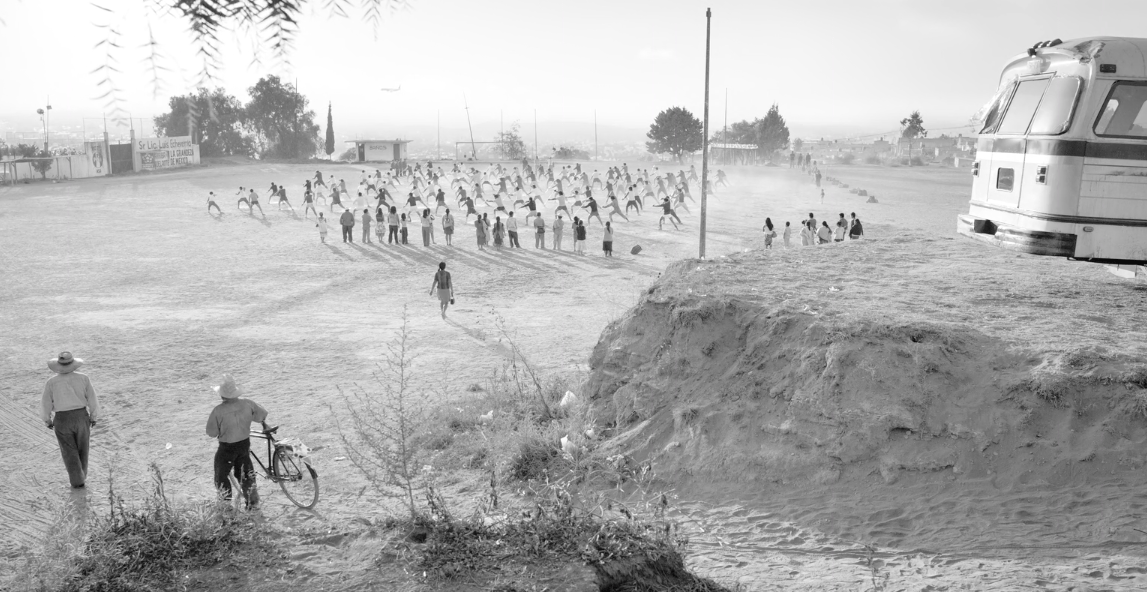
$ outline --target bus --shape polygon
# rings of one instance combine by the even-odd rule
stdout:
[[[978,129],[969,212],[958,216],[957,229],[960,234],[999,247],[1032,254],[1107,264],[1119,275],[1144,274],[1147,259],[1147,39],[1098,37],[1066,41],[1056,40],[1037,43],[1005,64],[996,93],[975,118]]]

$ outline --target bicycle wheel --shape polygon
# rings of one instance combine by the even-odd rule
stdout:
[[[274,478],[290,501],[300,508],[308,509],[312,508],[317,504],[319,497],[319,488],[317,472],[311,466],[283,448],[276,448],[273,455],[273,464]]]

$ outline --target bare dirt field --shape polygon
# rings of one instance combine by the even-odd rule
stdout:
[[[237,211],[234,197],[219,197],[222,217],[206,214],[206,193],[229,196],[242,185],[265,191],[271,182],[287,183],[293,206],[300,208],[301,182],[315,173],[312,166],[257,164],[0,189],[0,446],[12,468],[0,484],[0,522],[12,535],[0,537],[0,552],[15,559],[47,528],[61,502],[73,498],[52,435],[37,418],[47,359],[66,349],[85,359],[106,414],[94,433],[89,489],[76,499],[99,503],[112,469],[121,491],[148,487],[147,464],[161,467],[170,491],[195,499],[211,495],[211,458],[216,444],[202,433],[221,373],[232,372],[250,397],[270,409],[270,421],[315,448],[324,496],[316,512],[296,511],[279,493],[265,490],[265,515],[294,525],[331,528],[387,511],[362,494],[363,482],[342,459],[333,415],[343,404],[338,389],[366,381],[406,310],[418,354],[417,377],[459,399],[507,360],[509,349],[496,327],[498,317],[533,365],[546,372],[588,377],[590,355],[608,324],[624,317],[672,262],[696,255],[697,208],[684,215],[684,231],[658,231],[654,212],[618,224],[614,259],[602,258],[598,224],[590,225],[588,256],[537,250],[524,232],[521,251],[477,251],[472,227],[460,225],[454,246],[423,247],[415,235],[410,246],[342,244],[334,227],[324,246],[313,223],[263,202],[266,218]],[[955,215],[965,208],[971,178],[964,169],[856,167],[831,169],[826,173],[877,195],[878,204],[829,185],[823,202],[808,176],[785,168],[727,169],[733,187],[719,188],[710,203],[708,254],[716,273],[707,281],[696,268],[670,289],[742,298],[794,314],[825,315],[856,324],[870,319],[962,325],[1018,357],[1088,349],[1099,359],[1133,359],[1147,352],[1142,313],[1147,287],[1111,276],[1102,267],[994,250],[955,235]],[[1037,490],[1013,490],[895,513],[888,500],[857,508],[858,499],[815,490],[768,499],[741,488],[700,488],[684,479],[681,512],[695,543],[690,560],[700,573],[760,589],[855,590],[872,584],[862,545],[877,545],[877,569],[898,589],[1142,589],[1147,528],[1125,479],[1103,484],[1065,479],[1074,489],[1056,494],[1050,517]],[[866,223],[864,243],[759,253],[763,218],[796,223],[810,212],[829,221],[853,211]],[[446,261],[455,279],[458,302],[443,322],[428,291],[437,262]],[[317,574],[353,568],[343,563],[318,566],[330,553],[309,560]],[[357,181],[359,167],[331,165],[323,171]],[[1143,450],[1143,433],[1129,434],[1128,451]],[[1041,520],[1039,529],[996,527]],[[952,513],[933,530],[930,523],[943,512]],[[1058,518],[1080,512],[1066,527]]]

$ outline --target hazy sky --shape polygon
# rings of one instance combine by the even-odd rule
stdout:
[[[712,6],[711,126],[722,125],[727,88],[729,121],[761,116],[776,101],[796,136],[889,131],[912,109],[921,109],[928,128],[962,125],[991,95],[1003,62],[1038,40],[1099,35],[1147,36],[1147,3],[1143,0],[823,0],[815,1],[715,0],[707,3],[684,0],[583,0],[563,2],[544,0],[409,0],[410,7],[384,16],[376,37],[355,4],[350,19],[327,16],[314,0],[303,18],[289,65],[276,64],[269,53],[261,65],[252,64],[251,35],[228,34],[218,83],[245,101],[247,88],[262,75],[274,72],[297,82],[319,112],[332,100],[339,133],[354,136],[356,128],[384,129],[397,136],[416,126],[433,126],[440,110],[443,128],[465,128],[464,91],[475,123],[518,120],[530,130],[535,108],[540,121],[592,122],[595,108],[600,123],[644,129],[660,109],[681,104],[700,116],[703,104],[705,7]],[[1,0],[0,55],[5,55],[0,117],[34,112],[50,93],[56,118],[100,115],[104,110],[92,71],[103,62],[103,50],[93,48],[105,33],[92,23],[113,22],[122,32],[118,81],[126,107],[137,118],[163,113],[169,94],[186,92],[197,84],[199,67],[186,25],[176,16],[148,15],[146,0],[99,0],[115,13],[102,13],[87,0]],[[159,97],[155,97],[146,59],[149,22],[168,68]],[[384,94],[379,88],[400,86],[402,91]]]

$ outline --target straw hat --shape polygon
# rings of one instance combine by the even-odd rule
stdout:
[[[84,361],[78,358],[74,358],[70,352],[61,352],[57,359],[52,359],[47,362],[48,368],[54,372],[62,374],[74,371],[83,365]]]
[[[229,374],[223,374],[223,384],[211,388],[224,399],[231,399],[238,398],[242,391],[236,384],[234,378]]]

